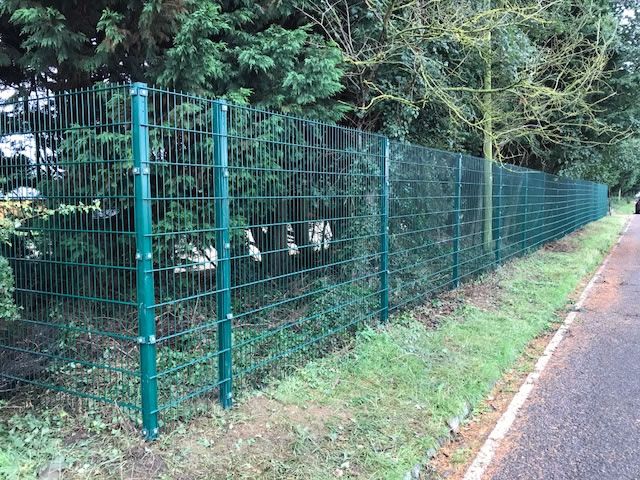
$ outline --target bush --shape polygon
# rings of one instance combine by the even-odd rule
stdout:
[[[4,257],[0,257],[0,320],[13,320],[17,318],[18,314],[18,310],[13,298],[14,286],[14,282],[13,273],[8,262]]]

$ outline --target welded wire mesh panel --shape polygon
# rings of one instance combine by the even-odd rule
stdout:
[[[596,197],[595,202],[595,208],[592,212],[590,219],[593,221],[603,217],[609,212],[609,207],[610,207],[608,198],[609,192],[608,186],[604,184],[597,184],[595,187],[595,192]]]
[[[554,177],[554,188],[556,197],[555,204],[556,206],[554,214],[553,229],[553,239],[559,239],[568,233],[568,228],[569,218],[572,209],[569,201],[571,197],[571,194],[568,188],[566,179],[559,177]]]
[[[511,258],[569,233],[606,213],[606,190],[593,183],[575,181],[512,165],[488,163],[483,159],[440,151],[412,145],[392,143],[390,161],[390,268],[390,303],[393,310],[421,303],[439,290],[457,285],[459,281],[479,274]],[[488,178],[486,167],[492,169]]]
[[[365,321],[376,317],[380,310],[380,214],[384,152],[384,138],[377,135],[240,106],[231,106],[229,112],[229,150],[231,237],[231,289],[233,309],[233,376],[247,376],[259,382],[269,366],[272,371],[296,364],[302,356],[319,353],[343,342],[346,336]]]
[[[425,298],[451,285],[452,279],[454,208],[456,193],[456,175],[460,155],[392,141],[390,155],[390,192],[389,209],[390,248],[389,257],[390,292],[390,309],[395,310],[414,304],[423,302]]]
[[[151,205],[153,265],[155,289],[155,302],[153,306],[156,322],[158,403],[161,410],[175,405],[186,399],[208,393],[218,387],[218,349],[217,330],[219,322],[216,313],[216,271],[218,264],[218,246],[216,242],[214,169],[213,100],[154,89],[149,89],[148,105],[150,200]]]
[[[602,191],[602,185],[598,185],[591,182],[579,181],[576,187],[577,203],[578,205],[576,209],[580,214],[577,220],[578,226],[582,226],[603,216],[606,215],[608,209],[606,185]],[[600,196],[597,192],[601,192]],[[600,203],[601,208],[598,207]]]
[[[0,107],[0,217],[17,219],[19,227],[0,254],[9,259],[15,276],[17,304],[20,308],[18,319],[0,319],[0,390],[12,389],[22,381],[135,408],[139,405],[139,386],[137,360],[137,323],[135,303],[135,249],[132,196],[131,123],[129,90],[126,86],[103,86],[98,88],[57,95],[32,94],[28,98],[5,101]]]
[[[525,209],[526,195],[525,191],[526,185],[526,170],[516,166],[508,165],[503,165],[499,167],[500,173],[498,177],[497,192],[499,196],[500,216],[499,248],[501,249],[500,256],[503,261],[522,253],[524,249],[523,240],[523,234],[525,218],[524,213]]]
[[[542,241],[547,242],[559,238],[562,234],[564,227],[565,218],[568,211],[560,178],[546,174],[545,179],[545,214],[545,234]]]
[[[527,187],[528,193],[527,214],[525,228],[525,233],[526,239],[525,244],[527,248],[537,248],[543,242],[543,236],[545,200],[545,177],[544,173],[538,172],[532,172],[528,174],[528,185]]]
[[[563,221],[567,211],[559,177],[545,175],[546,183],[545,187],[546,189],[545,205],[546,209],[545,226],[545,235],[543,239],[545,242],[556,239],[560,236],[563,228]]]
[[[489,241],[485,242],[485,212],[489,209],[485,204],[485,160],[469,156],[462,156],[462,174],[460,178],[461,186],[461,215],[460,219],[461,227],[460,241],[459,268],[458,280],[462,280],[479,274],[495,262],[495,252],[492,246],[493,242]],[[490,194],[493,195],[493,188]]]

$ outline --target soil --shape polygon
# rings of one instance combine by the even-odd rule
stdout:
[[[177,435],[175,439],[183,445],[176,446],[172,441],[169,447],[170,452],[181,451],[189,452],[189,462],[180,467],[180,479],[200,478],[205,471],[208,478],[255,478],[259,476],[277,477],[278,464],[284,463],[296,446],[296,441],[301,438],[319,441],[328,434],[327,424],[333,421],[342,422],[348,420],[346,411],[338,412],[315,405],[305,409],[292,405],[285,405],[263,394],[250,399],[236,408],[232,419],[224,425],[211,426],[212,419],[202,418],[191,421],[188,428],[194,435]],[[148,467],[149,457],[130,455],[128,461],[134,472]],[[162,454],[162,448],[155,450]]]
[[[495,272],[489,272],[475,281],[462,285],[457,289],[443,292],[424,304],[412,309],[412,316],[430,328],[434,329],[438,327],[444,318],[450,317],[459,309],[466,305],[470,305],[483,310],[494,310],[499,305],[502,288],[500,284],[500,274]]]
[[[163,458],[146,445],[140,445],[131,449],[124,455],[132,460],[124,464],[120,473],[121,478],[125,478],[129,480],[144,480],[152,478],[158,478],[162,473],[166,471],[167,466]]]

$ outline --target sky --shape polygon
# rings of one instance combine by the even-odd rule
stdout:
[[[625,9],[624,13],[623,14],[623,18],[621,19],[621,23],[624,24],[628,24],[630,18],[635,18],[636,14],[636,13],[635,9]]]

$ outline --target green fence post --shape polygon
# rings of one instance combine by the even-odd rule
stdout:
[[[147,103],[148,91],[145,83],[134,83],[130,91],[132,99],[132,140],[134,187],[134,212],[136,247],[136,294],[138,309],[138,337],[140,358],[141,404],[144,436],[150,440],[158,437],[158,399],[157,382],[155,304],[152,244],[151,236],[152,230],[149,152],[148,109]]]
[[[575,179],[571,183],[570,195],[571,199],[572,210],[570,213],[570,226],[569,233],[574,231],[576,227],[576,223],[578,206],[578,196]]]
[[[562,213],[560,223],[558,230],[557,238],[561,238],[569,233],[568,227],[571,220],[571,207],[570,196],[568,193],[568,188],[567,183],[564,178],[558,178],[558,187],[559,195],[561,195],[562,201]]]
[[[590,183],[589,186],[590,206],[588,219],[588,223],[589,223],[597,218],[597,190],[594,183]]]
[[[562,238],[570,232],[571,206],[568,182],[563,178],[559,178],[558,183],[562,198],[562,205],[563,203],[562,212],[561,223],[558,229],[557,239]]]
[[[527,246],[527,240],[528,206],[528,185],[529,173],[524,171],[523,178],[523,216],[521,226],[522,229],[521,234],[521,249],[523,253],[526,252]]]
[[[389,312],[389,249],[390,241],[389,237],[390,233],[389,221],[390,171],[389,165],[390,161],[390,142],[388,138],[382,138],[382,151],[383,155],[382,159],[381,180],[381,201],[380,206],[381,216],[380,239],[380,276],[381,300],[380,320],[383,324],[388,320]]]
[[[459,262],[461,227],[461,208],[462,186],[462,154],[459,154],[457,158],[456,174],[455,179],[454,212],[453,244],[452,265],[452,273],[453,287],[458,288],[460,283]]]
[[[576,229],[580,228],[584,221],[585,212],[585,208],[589,209],[587,201],[588,203],[591,199],[586,198],[585,191],[585,187],[583,183],[579,183],[578,190],[578,194],[581,198],[582,202],[582,207],[581,205],[580,213],[577,218]]]
[[[580,214],[577,216],[577,220],[575,228],[577,229],[581,227],[584,221],[585,212],[585,208],[588,209],[588,203],[591,199],[586,198],[585,191],[585,186],[582,182],[578,182],[577,189],[577,193],[579,197],[580,197],[582,201],[582,205],[580,210]]]
[[[213,118],[214,161],[215,213],[215,240],[218,256],[218,264],[216,270],[216,298],[218,329],[218,375],[220,395],[220,401],[223,408],[229,408],[232,404],[232,323],[233,317],[231,309],[231,264],[229,186],[228,151],[228,127],[227,123],[228,105],[223,101],[214,101],[212,110]]]
[[[588,183],[584,182],[582,186],[583,196],[585,205],[580,224],[580,228],[581,227],[588,223],[590,219],[591,212],[593,201],[591,189],[590,185]]]
[[[547,241],[547,177],[545,173],[541,171],[542,179],[542,202],[541,206],[542,210],[540,213],[542,220],[540,227],[540,237],[537,242],[539,248],[541,246]]]
[[[580,201],[583,202],[579,209],[576,209],[576,220],[573,229],[576,230],[582,225],[582,221],[584,214],[585,203],[584,192],[584,187],[580,182],[576,182],[576,204]]]
[[[590,221],[591,211],[593,203],[593,200],[591,192],[591,188],[589,184],[585,182],[582,182],[581,189],[582,190],[583,202],[586,203],[586,211],[583,212],[579,227],[582,227]]]
[[[502,167],[498,166],[497,170],[498,184],[498,193],[496,197],[496,231],[494,236],[495,240],[495,253],[496,263],[500,266],[502,259],[502,215],[503,211],[502,206],[503,201],[502,197],[503,193],[503,174]]]
[[[598,206],[597,208],[598,201],[596,184],[591,182],[589,186],[590,200],[589,222],[594,221],[597,217],[597,212]]]
[[[571,206],[571,210],[569,213],[569,226],[567,234],[573,232],[575,228],[576,220],[577,195],[576,192],[576,183],[574,179],[569,185],[570,189],[569,190],[569,197]]]

